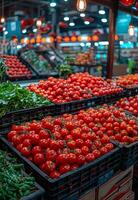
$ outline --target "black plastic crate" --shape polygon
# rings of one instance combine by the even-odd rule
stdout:
[[[35,185],[36,187],[36,191],[29,195],[23,198],[20,199],[22,200],[44,200],[45,192],[45,191],[40,185],[36,183]]]
[[[138,142],[134,142],[136,143],[133,143],[129,145],[123,145],[122,148],[122,161],[121,166],[122,170],[125,170],[131,166],[136,164],[137,161],[138,163]]]
[[[121,151],[121,170],[125,170],[129,168],[130,166],[135,165],[138,161],[138,142],[133,143],[128,145],[123,145],[121,144],[117,141],[111,141],[115,144],[119,147],[120,147]]]
[[[20,158],[25,165],[26,169],[34,175],[38,183],[42,185],[46,190],[47,198],[49,200],[60,200],[64,199],[65,200],[72,195],[74,195],[77,191],[79,195],[91,188],[97,187],[102,184],[106,182],[108,180],[120,170],[121,156],[121,148],[117,147],[107,154],[98,159],[75,170],[67,173],[56,180],[52,179],[49,177],[44,173],[34,164],[26,158],[21,155],[21,153],[14,148],[11,143],[9,143],[5,137],[1,135],[1,140],[14,154]]]
[[[34,119],[38,120],[48,115],[52,115],[53,116],[62,114],[70,112],[75,112],[80,110],[85,109],[106,103],[112,103],[116,101],[124,96],[124,93],[123,92],[116,94],[108,95],[97,97],[93,97],[89,99],[86,99],[74,101],[62,104],[57,104],[39,107],[37,108],[25,109],[8,113],[4,116],[0,118],[0,133],[2,133],[6,130],[7,131],[9,130],[12,124],[18,124],[22,123],[26,121],[30,121]]]
[[[35,191],[30,194],[29,195],[22,198],[19,200],[46,200],[45,196],[46,196],[45,190],[36,182],[35,183]],[[0,149],[1,149],[3,150],[12,153],[10,154],[15,156],[15,158],[17,157],[15,153],[11,152],[9,148],[7,149],[5,145],[4,146],[2,141],[0,141]],[[24,175],[27,175],[26,171],[24,171]],[[17,162],[20,160],[21,161],[18,157]],[[8,150],[10,151],[7,151]]]

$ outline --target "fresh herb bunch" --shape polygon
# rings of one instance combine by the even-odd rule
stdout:
[[[70,65],[66,64],[60,64],[58,67],[60,76],[63,76],[65,79],[68,75],[72,74],[73,70],[72,72],[72,67]]]
[[[24,197],[29,195],[33,192],[35,191],[35,179],[29,175],[25,174],[24,170],[24,166],[22,164],[18,164],[15,158],[10,155],[5,151],[0,150],[0,200],[18,200]]]
[[[70,56],[66,56],[65,60],[63,60],[69,64],[71,64],[75,63],[75,59],[74,58]]]
[[[7,113],[18,110],[22,109],[31,108],[37,107],[45,105],[50,105],[51,103],[49,100],[36,94],[36,93],[31,92],[26,89],[21,87],[17,84],[14,84],[10,82],[8,82],[0,84],[0,117],[1,117]]]
[[[5,64],[3,59],[1,57],[0,60],[0,82],[2,82],[6,74],[6,70],[7,68]]]

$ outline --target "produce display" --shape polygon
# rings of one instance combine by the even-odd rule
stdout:
[[[138,96],[134,96],[136,97],[123,98],[116,102],[116,106],[117,106],[132,113],[137,116],[138,116]]]
[[[49,69],[49,65],[47,61],[41,56],[38,56],[35,52],[34,50],[30,50],[26,51],[21,54],[22,58],[28,62],[36,71],[38,73],[41,75],[48,74]]]
[[[13,78],[20,78],[24,77],[26,78],[30,78],[32,77],[32,73],[25,65],[21,63],[17,57],[18,56],[3,55],[4,56],[0,56],[0,57],[4,59],[4,62],[7,68],[6,74],[10,77]]]
[[[47,81],[42,80],[37,84],[32,84],[28,86],[28,89],[44,97],[46,97],[51,101],[55,103],[61,103],[68,102],[76,100],[86,99],[90,98],[94,96],[101,96],[109,94],[115,94],[123,91],[124,90],[120,87],[112,85],[114,84],[109,83],[102,78],[93,76],[87,73],[77,73],[69,76],[69,78],[65,79],[59,79],[51,77],[46,80]]]
[[[133,74],[135,75],[130,74],[132,75],[127,75],[119,77],[116,81],[117,84],[126,88],[138,87],[138,74]]]
[[[40,121],[36,121],[28,122],[22,125],[17,126],[15,125],[12,126],[12,130],[8,134],[8,140],[20,151],[22,155],[26,157],[31,161],[35,163],[41,170],[51,177],[55,179],[59,177],[63,174],[80,167],[90,162],[91,162],[109,152],[114,148],[114,145],[110,142],[110,138],[116,140],[124,144],[129,144],[138,141],[138,125],[136,120],[128,117],[123,111],[116,108],[112,106],[106,106],[98,108],[95,109],[91,108],[87,110],[82,110],[75,114],[63,114],[62,116],[56,117],[47,116]]]
[[[23,164],[18,163],[14,157],[6,151],[0,150],[0,199],[3,200],[18,200],[29,195],[35,191],[36,190],[35,185],[35,179],[29,175],[25,174],[24,168]]]
[[[6,74],[6,68],[7,68],[4,62],[4,59],[2,58],[0,58],[0,82],[2,82],[3,81]]]
[[[10,82],[8,82],[0,84],[0,117],[1,117],[7,113],[11,112],[12,111],[16,111],[22,109],[28,108],[32,108],[44,105],[49,105],[50,103],[50,101],[45,98],[42,97],[21,87],[17,84],[14,84]]]
[[[76,56],[75,63],[75,64],[80,65],[87,65],[91,64],[93,60],[92,59],[92,55],[90,50],[89,52],[81,53],[80,53]]]

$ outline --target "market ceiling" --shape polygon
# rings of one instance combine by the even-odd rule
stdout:
[[[104,24],[103,24],[101,20],[103,18],[101,17],[108,18],[108,10],[106,7],[105,10],[106,11],[104,16],[98,14],[98,10],[100,9],[100,6],[93,3],[90,0],[86,2],[88,2],[88,6],[86,12],[86,17],[91,18],[91,22],[87,27],[84,23],[84,19],[80,17],[80,13],[76,10],[76,1],[72,0],[65,1],[61,0],[56,0],[57,5],[56,9],[58,13],[58,17],[59,21],[64,21],[64,16],[69,16],[71,21],[73,20],[75,22],[76,26],[72,27],[69,26],[68,30],[83,29],[108,27],[108,22]],[[50,21],[51,19],[51,9],[49,5],[51,1],[39,0],[4,0],[4,9],[5,17],[17,16],[17,15],[21,14],[21,12],[17,12],[22,10],[22,15],[19,15],[21,19],[29,17],[30,18],[36,18],[40,16],[45,16],[46,20]],[[2,4],[0,2],[0,11],[1,9]]]

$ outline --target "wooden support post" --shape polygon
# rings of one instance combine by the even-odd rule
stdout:
[[[116,20],[117,14],[119,1],[118,0],[114,0],[113,4],[114,4],[112,8],[110,8],[109,13],[109,43],[108,52],[107,65],[106,69],[107,73],[106,74],[106,78],[111,79],[112,77],[113,71],[114,55],[114,51],[115,35]]]

